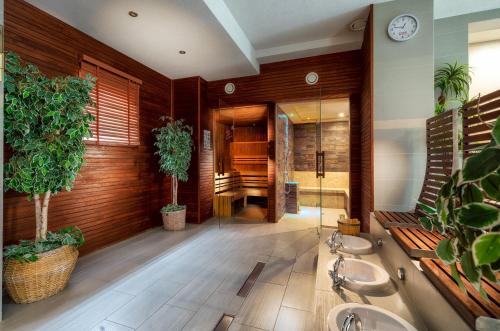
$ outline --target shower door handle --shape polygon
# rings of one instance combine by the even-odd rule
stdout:
[[[324,169],[325,169],[324,151],[320,152],[316,151],[316,178],[322,177],[325,178],[325,173]]]

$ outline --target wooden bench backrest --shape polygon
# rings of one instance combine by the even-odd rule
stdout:
[[[495,121],[500,115],[500,90],[498,90],[472,101],[471,101],[463,106],[463,142],[464,150],[463,154],[464,160],[473,155],[476,154],[481,147],[490,142],[491,138],[491,132]],[[492,200],[485,200],[486,203],[500,207],[500,202]]]
[[[225,173],[221,175],[215,174],[215,193],[221,193],[238,189],[241,187],[241,177],[239,172],[228,172],[230,173]]]
[[[438,192],[442,185],[446,183],[451,178],[453,167],[453,154],[454,146],[453,131],[454,120],[453,111],[450,110],[426,120],[426,133],[427,159],[425,176],[423,186],[418,201],[434,207]],[[418,205],[415,212],[421,213]]]

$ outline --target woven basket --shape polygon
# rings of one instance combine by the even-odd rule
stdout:
[[[179,211],[162,213],[163,226],[165,230],[172,231],[184,230],[185,228],[186,210],[185,208]]]
[[[357,219],[346,219],[342,220],[338,220],[338,228],[341,233],[345,235],[349,235],[358,236],[360,235],[360,221]]]
[[[4,267],[4,277],[6,290],[13,300],[17,303],[29,303],[41,300],[56,294],[61,291],[65,287],[76,264],[78,257],[78,250],[72,246],[65,245],[61,247],[38,255],[38,260],[34,262],[21,262],[14,260],[6,260]]]

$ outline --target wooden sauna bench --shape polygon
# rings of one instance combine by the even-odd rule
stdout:
[[[307,206],[316,206],[319,202],[319,196],[320,192],[325,199],[323,199],[323,207],[326,208],[347,209],[349,194],[349,190],[344,188],[338,188],[306,186],[299,186],[300,197],[299,198],[300,205]]]
[[[236,201],[243,200],[243,206],[246,207],[248,196],[267,197],[268,177],[267,172],[247,171],[236,171],[222,174],[215,174],[215,186],[214,209],[214,216],[232,217],[234,213],[234,205]]]

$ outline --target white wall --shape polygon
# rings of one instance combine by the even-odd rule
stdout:
[[[434,59],[433,28],[433,0],[397,0],[374,5],[374,204],[376,209],[407,211],[414,209],[422,184],[425,171],[426,153],[425,130],[425,120],[433,115],[434,90],[433,85]],[[391,41],[387,35],[387,26],[392,18],[403,13],[411,13],[419,18],[420,26],[418,34],[412,39],[406,42],[399,43]]]
[[[500,40],[495,40],[497,41],[486,42],[469,45],[469,65],[471,68],[473,78],[470,87],[470,96],[476,96],[480,93],[484,95],[500,89]]]

